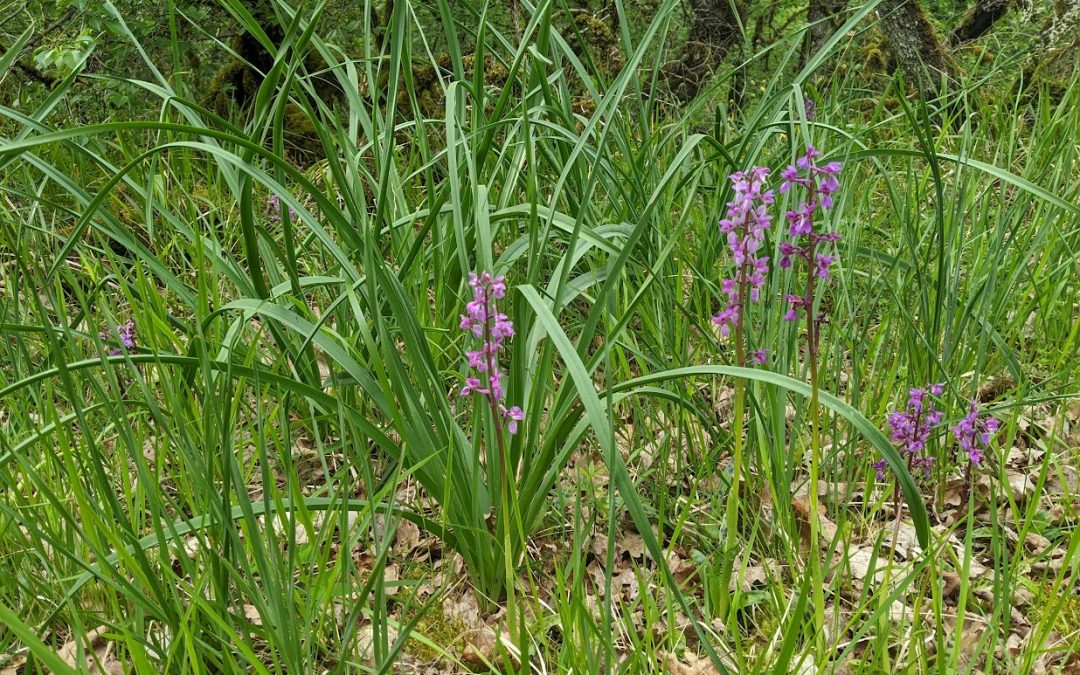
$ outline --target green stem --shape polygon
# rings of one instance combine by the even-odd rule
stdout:
[[[726,526],[725,546],[722,552],[721,585],[719,592],[719,615],[727,620],[731,597],[728,591],[733,574],[735,554],[738,541],[738,511],[743,460],[743,449],[745,394],[745,380],[740,378],[735,381],[733,433],[734,438],[732,478],[727,497],[725,518]],[[744,343],[745,305],[747,274],[743,269],[740,273],[739,293],[740,309],[735,328],[736,364],[743,366],[747,351]],[[738,584],[734,592],[738,593]]]
[[[824,655],[824,605],[824,589],[820,545],[820,519],[818,489],[821,453],[818,360],[819,327],[814,306],[815,280],[813,267],[814,245],[810,243],[808,258],[808,281],[804,307],[807,319],[807,334],[811,391],[810,408],[811,430],[811,460],[808,490],[810,520],[809,564],[813,591],[815,651],[817,657],[815,663],[818,667],[822,666]]]
[[[820,535],[820,522],[818,498],[818,487],[821,446],[820,439],[817,362],[816,355],[812,352],[810,358],[811,388],[810,414],[812,427],[811,450],[811,461],[809,483],[810,525],[810,543],[809,560],[813,592],[815,641],[819,659],[824,653],[824,588],[819,539]]]
[[[488,602],[497,603],[503,592],[507,595],[508,626],[512,627],[515,616],[514,578],[513,571],[515,562],[511,551],[512,533],[512,517],[509,505],[509,485],[507,469],[508,458],[503,435],[502,417],[492,384],[488,381],[486,395],[492,417],[497,452],[496,463],[496,475],[498,494],[498,512],[494,520],[496,537],[502,534],[503,560],[493,559],[493,571],[502,564],[503,568],[501,581],[497,576]],[[490,288],[485,293],[484,301],[486,314],[483,336],[484,350],[492,341],[492,322],[496,312]],[[488,352],[485,357],[488,377],[496,372],[497,364],[494,352]]]
[[[728,591],[733,573],[735,553],[737,547],[738,513],[743,447],[745,382],[741,379],[735,381],[733,433],[734,437],[733,460],[733,468],[731,482],[728,492],[726,506],[726,537],[724,546],[720,579],[721,583],[719,598],[719,615],[727,618],[730,596]]]

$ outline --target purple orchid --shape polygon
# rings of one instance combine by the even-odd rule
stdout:
[[[967,415],[955,426],[951,430],[961,449],[967,456],[972,465],[980,465],[985,449],[989,447],[990,441],[1000,428],[1000,421],[992,417],[980,418],[978,407],[975,401],[971,401]]]
[[[783,242],[779,245],[781,268],[790,268],[794,257],[802,258],[807,264],[808,273],[811,277],[826,280],[830,280],[830,267],[837,261],[835,256],[819,252],[820,247],[834,244],[840,238],[837,232],[818,232],[815,228],[815,218],[819,212],[833,207],[833,195],[840,187],[837,177],[843,166],[838,162],[831,162],[823,166],[816,165],[815,160],[822,154],[809,144],[806,153],[781,172],[781,193],[786,193],[794,187],[800,187],[806,190],[808,196],[795,208],[786,213],[792,242]],[[784,320],[795,321],[801,312],[809,309],[813,302],[812,292],[813,284],[808,282],[808,294],[803,296],[788,295],[789,310],[784,314]]]
[[[775,202],[774,192],[766,188],[765,182],[770,172],[767,167],[754,167],[750,171],[733,173],[729,177],[735,193],[734,198],[728,203],[726,217],[720,221],[720,231],[727,235],[727,241],[736,269],[733,277],[723,279],[721,285],[722,291],[727,297],[727,306],[713,317],[713,322],[720,326],[721,335],[727,337],[732,329],[739,330],[745,310],[746,297],[752,302],[760,300],[760,289],[764,286],[769,269],[768,257],[757,255],[764,241],[764,235],[771,225],[772,219],[767,208]],[[754,362],[758,362],[756,352]]]
[[[123,348],[119,347],[114,348],[109,352],[111,356],[116,356],[122,354],[125,350],[129,352],[136,350],[136,325],[133,319],[120,326],[115,326],[115,332],[118,337]],[[108,329],[105,329],[100,332],[100,338],[104,341],[109,340],[114,333]]]
[[[523,410],[517,406],[508,408],[500,402],[506,397],[503,385],[504,373],[499,369],[498,355],[506,339],[514,335],[513,325],[506,315],[498,312],[495,301],[505,297],[506,287],[504,276],[495,277],[486,271],[480,274],[470,273],[469,285],[474,291],[473,300],[466,305],[466,314],[461,315],[460,328],[483,341],[479,349],[466,352],[468,366],[485,377],[468,376],[460,393],[462,397],[477,394],[488,398],[493,411],[497,411],[500,417],[506,422],[508,431],[516,435],[520,423],[524,418]]]

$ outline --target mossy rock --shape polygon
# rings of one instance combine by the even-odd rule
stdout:
[[[567,20],[563,32],[575,53],[582,57],[586,52],[592,55],[598,68],[605,74],[614,74],[622,68],[624,60],[617,35],[610,25],[596,14],[582,9],[572,10],[572,18],[577,30],[575,31]],[[557,13],[557,17],[562,13]]]
[[[208,96],[206,102],[207,107],[223,117],[227,117],[232,109],[245,107],[246,103],[253,99],[261,83],[261,79],[256,72],[240,60],[233,60],[222,67],[215,75],[210,84]]]
[[[316,131],[316,127],[305,110],[294,104],[287,104],[282,124],[286,149],[301,165],[308,165],[324,154],[324,149],[321,141]]]
[[[440,82],[440,72],[444,79],[452,73],[452,62],[449,54],[443,53],[436,57],[434,64],[424,63],[414,64],[410,74],[419,110],[414,110],[407,89],[403,86],[398,87],[397,110],[405,118],[411,117],[418,113],[422,116],[429,117],[441,116],[445,105],[445,94]],[[509,77],[509,70],[490,53],[485,55],[483,69],[483,81],[486,86],[497,88],[504,87]],[[475,74],[475,53],[462,57],[463,76],[470,82]]]

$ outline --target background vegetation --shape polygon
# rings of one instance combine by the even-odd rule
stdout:
[[[734,2],[710,0],[399,0],[379,2],[0,0],[0,582],[0,672],[1035,672],[1080,668],[1077,505],[1080,408],[1080,101],[1077,2]],[[750,347],[770,350],[766,364],[750,368],[710,321],[723,305],[728,241],[716,226],[733,194],[727,175],[760,164],[778,174],[811,143],[845,166],[826,226],[841,234],[831,283],[821,290],[821,409],[811,406],[806,344],[779,298],[797,291],[793,273],[776,268],[748,316]],[[508,292],[498,303],[516,329],[501,354],[509,404],[522,406],[521,430],[511,437],[478,399],[459,397],[473,340],[459,329],[473,270],[505,274]],[[910,388],[941,382],[944,423],[930,439],[931,473],[909,472],[887,438],[887,412],[904,407]],[[968,475],[949,433],[973,400],[1003,423],[983,462]],[[776,261],[790,196],[779,197],[766,247]],[[872,465],[884,456],[894,463],[880,480]]]

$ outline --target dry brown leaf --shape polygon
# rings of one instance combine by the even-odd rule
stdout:
[[[637,575],[633,569],[629,568],[625,568],[620,572],[612,576],[612,585],[613,593],[620,593],[622,597],[625,601],[632,601],[639,595],[639,584]]]
[[[719,672],[709,659],[700,657],[692,652],[686,651],[681,659],[672,653],[663,653],[659,654],[663,672],[673,675],[712,675]]]
[[[399,588],[397,583],[400,578],[400,567],[396,564],[385,565],[383,573],[383,581],[385,585],[385,591],[386,595],[391,596],[397,594]]]
[[[590,547],[590,551],[597,559],[604,560],[606,559],[608,543],[608,537],[602,532],[595,532],[592,537]]]
[[[848,483],[844,482],[831,482],[820,480],[817,482],[818,494],[819,498],[823,498],[846,495],[848,490]]]
[[[803,493],[795,495],[792,501],[792,507],[805,542],[809,542],[810,534],[810,504],[809,497]],[[837,527],[827,516],[825,506],[819,501],[818,505],[819,539],[819,545],[826,549],[835,538]]]
[[[84,664],[89,670],[90,675],[123,675],[124,671],[123,665],[117,660],[112,652],[111,643],[104,638],[104,629],[98,628],[87,633],[84,640],[85,645],[90,649],[92,653],[86,654]],[[70,667],[80,669],[79,656],[79,644],[73,640],[64,644],[57,653],[60,659]]]
[[[1027,550],[1035,554],[1040,554],[1049,549],[1052,544],[1049,539],[1035,532],[1028,532],[1025,537],[1024,545]]]
[[[497,664],[501,656],[510,655],[512,661],[520,652],[514,644],[510,635],[487,624],[479,608],[476,596],[470,589],[464,589],[460,594],[445,597],[443,604],[443,612],[446,619],[464,627],[464,649],[460,659],[472,669],[485,669]],[[496,615],[492,620],[498,620]]]
[[[967,483],[967,481],[960,479],[950,479],[946,484],[943,496],[940,503],[944,507],[955,508],[960,506]]]
[[[673,550],[669,550],[666,555],[667,564],[677,583],[681,585],[696,575],[697,571],[696,565],[692,562]]]
[[[873,583],[880,583],[884,576],[884,570],[880,569],[872,570],[870,566],[874,557],[874,553],[871,547],[854,546],[849,546],[846,558],[853,578],[861,581],[864,580],[873,573]],[[879,555],[877,560],[881,560]]]
[[[483,624],[478,604],[475,595],[467,589],[460,594],[446,597],[443,602],[443,614],[449,620],[459,622],[471,629],[479,629]]]
[[[73,667],[77,667],[79,648],[79,644],[74,640],[70,640],[61,647],[58,652],[58,656],[68,665]],[[87,633],[85,637],[86,646],[91,650],[95,649],[105,642],[100,629],[95,629]]]
[[[885,536],[883,542],[891,549],[895,541],[895,551],[906,560],[912,560],[920,555],[922,550],[918,542],[917,532],[914,526],[904,521],[898,520],[884,527]]]
[[[943,591],[943,597],[947,599],[954,597],[959,590],[962,580],[959,574],[951,573],[948,572],[943,575],[944,582]]]
[[[21,668],[25,664],[27,659],[24,654],[8,655],[10,654],[0,654],[0,675],[19,675]]]
[[[374,642],[375,644],[375,629],[370,624],[362,627],[358,630],[355,642],[356,655],[365,666],[372,667],[375,665],[374,659],[375,655]],[[397,632],[392,625],[386,627],[388,644],[393,644],[397,638]]]
[[[1034,492],[1036,485],[1035,481],[1030,478],[1025,474],[1015,470],[1007,469],[1006,474],[1011,491],[1013,500],[1018,502],[1022,502]]]
[[[409,556],[414,550],[420,546],[420,539],[421,535],[419,527],[410,520],[402,519],[399,523],[395,534],[394,549],[394,553],[400,556]]]
[[[463,663],[474,670],[489,669],[494,668],[494,672],[517,669],[520,652],[514,644],[510,635],[505,631],[496,632],[491,627],[485,627],[478,631],[473,631],[466,635],[466,644],[462,658]],[[499,661],[508,656],[510,663],[499,664]],[[508,667],[500,669],[500,664]]]
[[[586,573],[591,581],[592,587],[600,597],[603,597],[605,590],[606,573],[598,560],[594,559],[587,564],[586,569]]]
[[[759,585],[765,585],[767,578],[767,573],[764,565],[749,565],[739,574],[733,575],[729,583],[729,590],[734,590],[737,583],[741,592],[749,592]]]
[[[1034,602],[1035,594],[1025,586],[1022,584],[1018,584],[1013,587],[1013,605],[1017,607],[1029,607]]]
[[[618,555],[627,554],[634,559],[639,559],[643,558],[645,550],[644,541],[640,534],[635,531],[624,531],[617,541],[616,546],[616,552]]]
[[[256,626],[262,626],[262,620],[261,615],[256,607],[250,604],[245,604],[243,607],[243,616]]]

